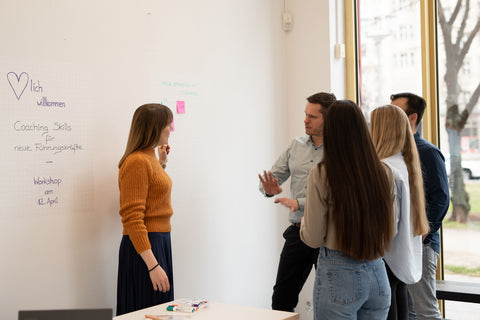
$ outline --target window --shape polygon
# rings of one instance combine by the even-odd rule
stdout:
[[[452,201],[447,216],[444,220],[443,230],[444,278],[450,280],[480,283],[480,251],[477,244],[480,239],[480,171],[479,126],[480,106],[476,89],[480,84],[480,33],[474,29],[480,18],[480,1],[438,0],[437,4],[438,16],[438,31],[437,36],[438,54],[439,132],[442,152],[446,155]],[[480,306],[449,301],[445,301],[445,314],[447,318],[471,319],[478,318]],[[462,50],[467,53],[462,55]]]
[[[347,97],[358,102],[368,119],[372,108],[389,103],[390,94],[405,91],[421,95],[428,101],[422,128],[424,138],[440,146],[446,158],[446,168],[449,175],[450,192],[453,198],[442,228],[443,236],[443,260],[439,261],[437,278],[469,282],[480,282],[480,174],[480,152],[479,148],[480,118],[480,30],[480,0],[436,0],[432,1],[410,0],[381,1],[355,0],[351,7],[346,6],[346,40],[352,42],[347,44]],[[480,305],[460,302],[444,301],[445,317],[457,319],[477,319],[480,312]],[[451,31],[451,37],[445,37],[444,33]],[[347,24],[349,19],[354,22],[352,27]],[[458,46],[450,45],[449,40]],[[455,169],[458,162],[460,170]]]
[[[368,120],[370,111],[375,107],[390,103],[390,94],[405,91],[410,91],[422,96],[422,81],[421,68],[416,68],[416,61],[421,61],[420,14],[420,0],[395,2],[383,1],[379,2],[361,1],[358,8],[359,14],[359,71],[358,75],[360,86],[360,105]]]

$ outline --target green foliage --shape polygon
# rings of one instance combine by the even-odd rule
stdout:
[[[466,186],[466,190],[469,195],[469,200],[471,207],[471,208],[470,212],[475,213],[480,213],[480,183],[468,183],[468,180],[465,185]],[[450,201],[450,205],[448,210],[449,214],[452,210],[452,205]]]
[[[449,221],[450,216],[452,212],[452,206],[451,201],[448,211],[447,215],[443,222],[444,228],[461,229],[473,229],[480,230],[480,183],[476,182],[466,182],[466,190],[469,195],[469,200],[471,208],[469,215],[469,221],[467,224],[463,224],[453,221]]]
[[[455,221],[449,221],[450,214],[448,214],[444,220],[443,222],[443,226],[444,228],[453,229],[470,229],[479,230],[480,232],[480,221],[473,221],[471,220],[467,223],[459,223]],[[472,218],[471,214],[469,218]]]
[[[444,265],[444,269],[446,272],[464,275],[469,276],[480,277],[480,267],[471,268],[463,266],[447,265],[448,264]]]
[[[480,213],[480,184],[478,183],[472,184],[467,182],[466,186],[466,190],[469,194],[469,198],[471,207],[470,213]]]

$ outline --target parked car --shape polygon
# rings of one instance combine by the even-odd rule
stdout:
[[[465,180],[480,179],[480,155],[472,155],[468,154],[466,155],[462,155],[462,161],[461,161],[464,179]],[[450,154],[444,154],[445,158],[446,170],[449,177],[450,177],[451,166],[450,165]]]

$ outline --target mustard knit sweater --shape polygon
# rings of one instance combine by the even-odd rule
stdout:
[[[122,218],[123,228],[123,234],[129,236],[136,250],[139,254],[151,248],[148,236],[148,232],[171,232],[170,216],[174,213],[171,204],[171,193],[172,181],[160,164],[155,154],[155,149],[137,151],[129,155],[124,161],[120,168],[118,178],[120,193],[120,214]]]

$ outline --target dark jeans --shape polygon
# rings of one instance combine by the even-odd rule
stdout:
[[[385,263],[387,274],[389,281],[391,289],[391,304],[387,319],[388,320],[408,320],[408,292],[407,285],[398,279],[393,273],[387,264]]]
[[[292,312],[298,303],[298,296],[311,271],[312,267],[316,265],[319,249],[312,249],[301,241],[299,233],[299,228],[292,225],[287,228],[283,234],[285,239],[285,243],[281,253],[275,286],[273,287],[272,306],[273,310],[287,311]]]

